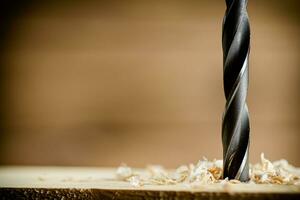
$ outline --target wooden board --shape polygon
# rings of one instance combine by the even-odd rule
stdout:
[[[92,199],[182,199],[300,199],[300,186],[272,185],[238,184],[240,185],[228,184],[223,185],[219,184],[205,185],[200,187],[194,188],[184,184],[174,185],[165,185],[161,186],[155,185],[147,185],[140,187],[132,187],[129,183],[117,180],[115,176],[116,169],[112,168],[71,167],[0,167],[0,199]]]

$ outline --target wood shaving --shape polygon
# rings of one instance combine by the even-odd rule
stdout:
[[[142,186],[142,183],[139,176],[132,176],[127,179],[130,183],[132,186],[137,187]]]
[[[171,185],[183,183],[191,187],[198,187],[207,184],[220,184],[226,186],[229,184],[245,184],[240,182],[239,180],[230,180],[226,177],[224,180],[222,177],[223,161],[214,159],[212,162],[205,158],[204,158],[195,165],[193,164],[180,166],[175,170],[167,170],[159,165],[153,165],[149,166],[142,172],[140,174],[136,172],[131,168],[123,164],[117,169],[116,176],[118,180],[129,182],[132,186],[137,187],[145,185]],[[297,168],[291,165],[285,160],[280,160],[272,162],[265,158],[264,154],[262,152],[260,163],[253,165],[249,165],[250,180],[246,184],[273,184],[296,185],[300,185],[300,168]]]
[[[123,164],[118,168],[116,173],[118,178],[122,180],[126,180],[131,177],[133,176],[132,170],[129,166],[128,168],[125,164]]]

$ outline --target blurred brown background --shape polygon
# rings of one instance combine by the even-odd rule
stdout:
[[[18,4],[3,4],[1,36],[1,113],[0,164],[49,165],[79,165],[116,166],[123,162],[138,167],[156,163],[171,167],[186,163],[195,162],[204,156],[210,159],[222,157],[221,133],[221,120],[225,102],[223,91],[222,71],[221,29],[225,6],[225,1],[197,0],[172,1],[29,1]],[[280,1],[276,0],[263,1],[259,0],[250,0],[248,8],[251,22],[252,40],[250,67],[250,84],[248,99],[251,121],[251,162],[257,162],[262,151],[269,159],[287,158],[292,164],[300,166],[300,117],[300,67],[300,40],[299,1],[295,0]]]

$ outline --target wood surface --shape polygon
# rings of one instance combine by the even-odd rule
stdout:
[[[68,167],[12,167],[4,166],[0,168],[0,199],[300,199],[300,186],[276,185],[235,184],[220,184],[204,185],[200,187],[194,188],[184,184],[174,185],[147,185],[140,187],[133,187],[128,182],[117,180],[115,168]],[[139,173],[144,173],[140,169]]]

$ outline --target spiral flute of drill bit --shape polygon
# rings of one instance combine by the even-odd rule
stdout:
[[[224,17],[223,24],[222,44],[223,48],[223,71],[224,91],[226,99],[226,104],[223,116],[222,131],[223,155],[223,178],[236,179],[241,181],[245,181],[249,180],[248,152],[249,152],[249,134],[250,130],[249,125],[249,116],[246,101],[248,87],[249,71],[249,65],[250,35],[250,29],[247,11],[247,0],[226,0],[227,9]]]

